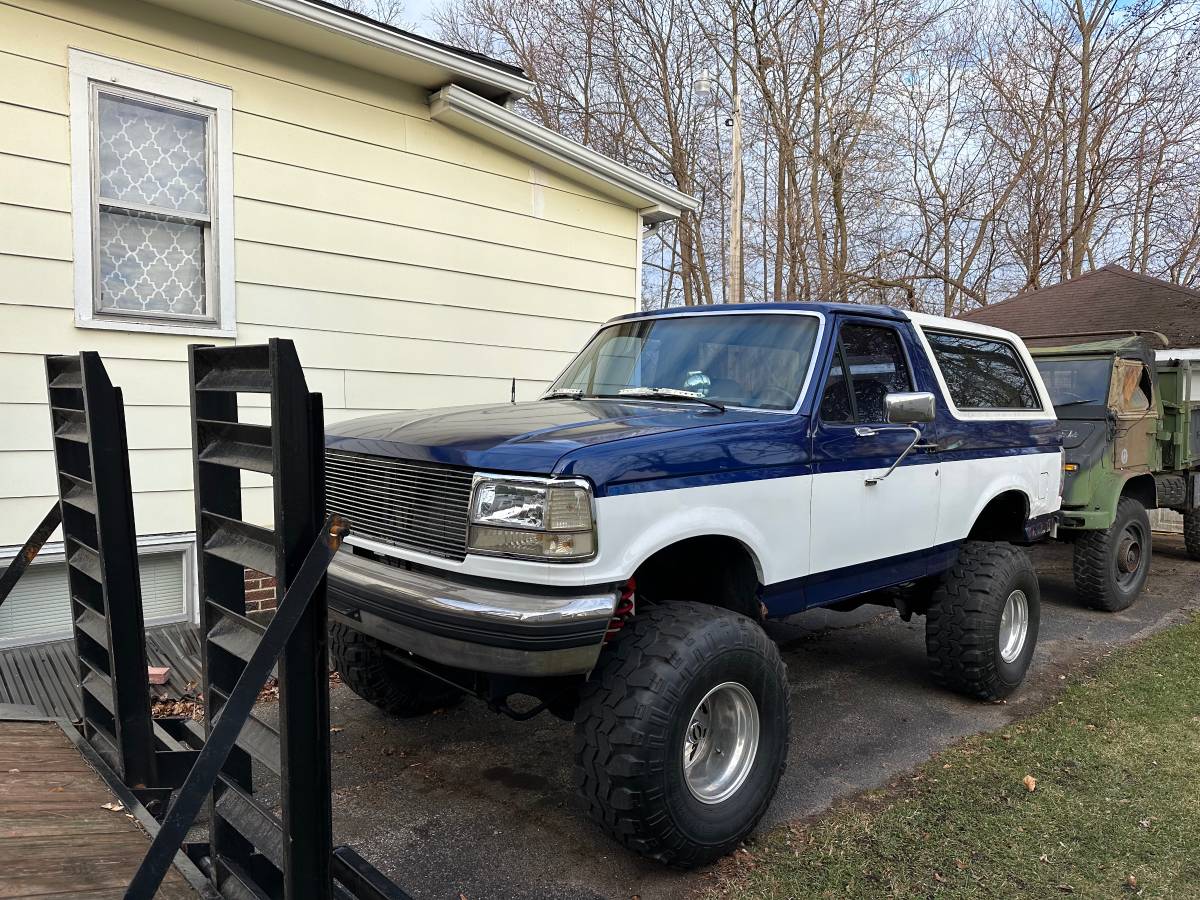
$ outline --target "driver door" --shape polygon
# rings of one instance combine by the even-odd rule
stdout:
[[[873,320],[847,319],[842,321],[812,429],[813,486],[810,528],[810,556],[813,574],[805,601],[809,606],[892,584],[925,574],[926,553],[935,540],[941,485],[935,451],[918,448],[884,480],[869,486],[866,477],[883,473],[914,440],[911,429],[887,424],[884,401],[886,394],[918,390],[898,327]],[[920,425],[922,444],[933,445],[934,425]]]

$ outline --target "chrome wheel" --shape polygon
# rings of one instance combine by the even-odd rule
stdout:
[[[1001,658],[1007,663],[1011,663],[1019,657],[1025,645],[1029,624],[1029,609],[1028,600],[1024,591],[1018,589],[1009,594],[1003,609],[999,629],[999,644]]]
[[[725,682],[711,689],[696,707],[684,732],[682,751],[685,781],[691,794],[703,803],[714,804],[724,801],[740,788],[752,769],[759,742],[760,726],[757,704],[747,688],[737,682]]]

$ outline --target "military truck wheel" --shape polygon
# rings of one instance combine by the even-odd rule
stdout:
[[[1081,532],[1074,546],[1073,568],[1074,582],[1078,596],[1088,606],[1110,612],[1122,611],[1132,605],[1143,589],[1150,567],[1152,551],[1151,530],[1147,509],[1131,496],[1119,499],[1114,524],[1107,529]]]
[[[1183,513],[1185,546],[1188,555],[1194,559],[1200,559],[1200,508],[1187,511]]]
[[[344,683],[356,694],[385,712],[400,717],[414,717],[455,705],[464,698],[462,692],[387,655],[382,642],[342,624],[334,623],[330,625],[330,649],[334,664]]]
[[[592,817],[616,840],[644,855],[684,869],[706,864],[730,852],[756,826],[772,799],[786,764],[790,700],[786,669],[775,646],[758,625],[744,615],[697,603],[668,603],[637,614],[608,645],[584,690],[575,720],[576,788]]]
[[[971,541],[964,543],[954,566],[944,575],[932,596],[926,619],[926,645],[931,675],[937,683],[963,694],[985,700],[1000,699],[1012,693],[1024,678],[1036,645],[1040,621],[1040,589],[1032,564],[1026,552],[1010,544]]]

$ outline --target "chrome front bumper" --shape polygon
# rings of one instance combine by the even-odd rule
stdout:
[[[519,585],[495,587],[456,581],[442,576],[388,565],[342,550],[328,569],[329,601],[332,616],[395,647],[442,664],[484,673],[533,676],[585,674],[594,667],[619,594],[616,587],[577,589],[566,593]]]

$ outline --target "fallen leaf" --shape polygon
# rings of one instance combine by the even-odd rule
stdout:
[[[61,786],[58,786],[51,788],[49,792],[56,793],[60,793],[65,791],[65,788]]]
[[[1038,783],[1036,778],[1031,775],[1026,775],[1022,782],[1028,791],[1031,792],[1035,791]]]
[[[1048,855],[1044,854],[1039,857],[1039,861],[1043,863],[1050,863],[1050,859],[1049,859]]]
[[[8,774],[20,774],[21,769],[17,768],[12,768],[8,770]]]
[[[1127,886],[1132,889],[1136,889],[1138,886],[1138,882],[1135,875],[1131,874],[1127,877],[1126,882]]]
[[[1074,888],[1068,884],[1064,883],[1058,885],[1057,888],[1060,892],[1071,894],[1069,893],[1074,893]]]
[[[101,809],[102,808],[112,811],[123,811],[124,809],[122,804],[118,802],[110,802],[101,805]]]
[[[330,726],[330,732],[335,734],[344,731],[344,727],[340,726]]]
[[[935,880],[940,883],[945,883],[946,879],[939,873],[935,871],[934,876]]]

